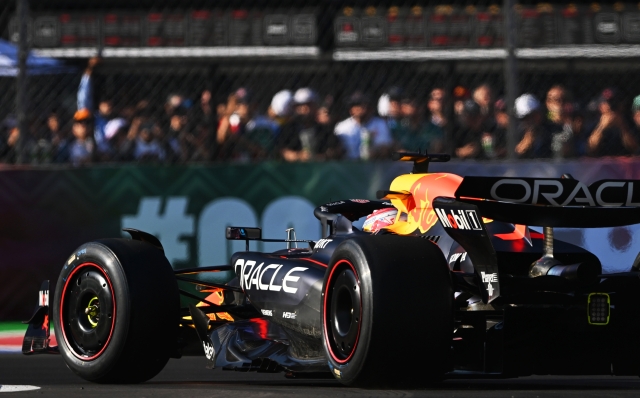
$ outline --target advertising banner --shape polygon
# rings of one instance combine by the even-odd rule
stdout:
[[[227,242],[223,236],[226,226],[262,227],[265,238],[285,238],[287,228],[295,228],[297,239],[320,239],[320,225],[313,215],[313,209],[318,205],[336,200],[358,198],[375,199],[376,190],[387,189],[396,175],[410,172],[412,165],[405,163],[344,163],[298,164],[271,163],[236,165],[150,166],[120,166],[71,169],[13,169],[0,171],[0,320],[23,320],[30,316],[35,304],[37,290],[42,280],[51,279],[54,286],[60,269],[70,254],[83,242],[101,238],[129,236],[121,228],[136,228],[156,235],[163,244],[167,257],[175,268],[225,264],[234,251],[244,250],[244,242]],[[627,158],[566,162],[510,162],[498,163],[456,162],[431,164],[431,171],[446,171],[462,175],[548,177],[558,178],[565,172],[588,184],[600,179],[640,179],[640,160]],[[627,270],[640,249],[639,226],[585,230],[560,229],[556,231],[556,237],[584,246],[600,257],[606,271]],[[252,243],[251,249],[270,251],[284,248],[284,243]]]

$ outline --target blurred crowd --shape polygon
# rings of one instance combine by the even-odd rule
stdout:
[[[517,97],[514,104],[514,113],[517,118],[517,133],[515,139],[515,157],[529,159],[540,158],[565,158],[615,156],[633,156],[638,154],[640,139],[640,96],[636,96],[628,108],[621,93],[614,88],[606,88],[593,99],[585,103],[576,100],[564,86],[558,84],[549,88],[541,101],[529,92]],[[509,121],[504,99],[494,99],[491,87],[487,85],[481,85],[467,98],[463,88],[457,88],[461,91],[454,105],[455,117],[459,127],[455,129],[454,136],[455,155],[460,158],[498,159],[507,156],[506,137]]]
[[[267,109],[261,112],[250,88],[240,88],[229,94],[226,102],[214,103],[212,91],[204,90],[196,101],[177,94],[168,96],[161,110],[147,101],[115,110],[113,99],[103,98],[93,90],[93,72],[100,59],[90,59],[79,86],[77,96],[77,109],[70,121],[54,110],[38,123],[31,123],[27,137],[21,137],[15,117],[3,120],[0,135],[0,163],[63,163],[82,165],[100,162],[143,162],[166,163],[279,160],[289,162],[349,159],[354,160],[388,159],[393,151],[449,152],[459,159],[503,159],[507,157],[507,133],[509,122],[505,99],[497,98],[493,86],[484,83],[473,89],[457,86],[450,92],[438,86],[425,94],[414,88],[391,87],[377,99],[359,91],[350,93],[344,101],[334,102],[332,95],[321,97],[314,89],[306,87],[276,92]],[[517,118],[517,133],[515,139],[515,157],[524,159],[617,156],[632,156],[639,153],[640,135],[640,95],[630,101],[614,88],[607,88],[588,101],[576,98],[562,85],[553,85],[542,99],[526,92],[516,99],[513,112]]]

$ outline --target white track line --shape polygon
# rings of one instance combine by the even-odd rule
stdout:
[[[0,393],[5,392],[13,392],[28,391],[40,389],[41,387],[29,385],[0,385]]]

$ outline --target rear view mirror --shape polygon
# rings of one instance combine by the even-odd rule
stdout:
[[[236,227],[226,227],[226,240],[262,240],[262,233],[261,228]]]

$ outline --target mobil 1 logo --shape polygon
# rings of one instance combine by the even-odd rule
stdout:
[[[458,201],[452,198],[442,197],[438,197],[433,202],[433,208],[440,222],[444,228],[450,232],[455,231],[474,234],[484,234],[484,227],[481,216],[478,211],[477,207],[473,205]]]
[[[451,208],[447,209],[443,208],[439,208],[434,206],[435,207],[435,211],[441,223],[445,228],[449,228],[472,231],[482,231],[482,225],[479,217],[475,209],[459,209]]]

